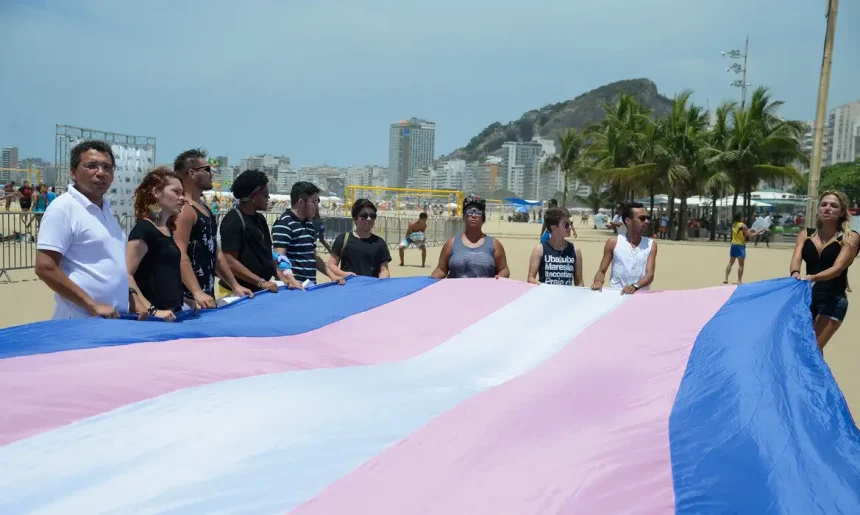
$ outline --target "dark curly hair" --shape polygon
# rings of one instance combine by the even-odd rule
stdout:
[[[231,190],[235,198],[240,201],[246,200],[255,192],[267,185],[269,180],[267,175],[263,172],[255,169],[251,169],[241,173],[234,181],[231,187]]]
[[[157,203],[157,199],[155,195],[155,191],[162,191],[168,184],[170,179],[179,179],[176,173],[171,170],[168,166],[158,166],[147,174],[135,191],[134,196],[134,207],[135,217],[137,220],[148,219],[150,214],[149,206]],[[175,230],[175,222],[176,214],[167,220],[167,225],[172,231]]]

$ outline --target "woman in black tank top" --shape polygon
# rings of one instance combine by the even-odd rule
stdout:
[[[822,350],[838,329],[847,313],[848,301],[846,294],[847,284],[847,270],[857,255],[859,234],[850,230],[847,198],[840,192],[836,191],[824,191],[819,198],[817,231],[809,238],[803,230],[798,235],[791,265],[791,276],[800,279],[800,261],[806,264],[806,280],[813,281],[811,310],[818,346]]]
[[[582,271],[582,257],[580,251],[565,239],[571,235],[570,216],[566,209],[554,207],[547,210],[544,218],[546,227],[549,232],[549,239],[536,245],[531,254],[529,263],[528,282],[535,284],[546,284],[583,286]]]

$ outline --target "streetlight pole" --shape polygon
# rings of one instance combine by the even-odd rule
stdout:
[[[838,0],[828,0],[827,21],[823,55],[820,76],[817,107],[813,138],[812,160],[808,180],[808,194],[806,216],[807,231],[810,235],[816,226],[817,218],[817,205],[822,159],[822,153],[830,78],[833,46],[834,42],[838,8]]]
[[[742,74],[742,80],[736,80],[729,82],[730,86],[741,88],[742,97],[741,108],[743,109],[745,105],[746,89],[750,85],[747,81],[747,64],[749,36],[746,36],[744,51],[742,55],[739,49],[721,52],[723,56],[733,59],[743,59],[743,66],[739,63],[734,63],[726,69],[726,72],[734,71],[733,72]]]
[[[743,58],[744,59],[742,81],[742,99],[741,108],[743,109],[745,106],[745,102],[747,87],[747,68],[748,48],[749,38],[747,34],[745,42],[745,48]]]

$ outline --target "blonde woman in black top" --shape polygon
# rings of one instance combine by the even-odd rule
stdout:
[[[791,264],[790,276],[801,279],[800,265],[802,260],[806,266],[806,280],[813,282],[811,311],[818,347],[822,350],[838,329],[847,314],[848,300],[846,295],[847,283],[847,270],[857,255],[859,234],[851,231],[847,199],[840,191],[824,191],[819,198],[817,229],[809,238],[804,230],[798,234]]]

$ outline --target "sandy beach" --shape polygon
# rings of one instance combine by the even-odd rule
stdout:
[[[657,290],[690,289],[722,286],[724,270],[728,260],[729,248],[728,243],[684,242],[669,242],[660,240],[658,246],[657,270],[653,288]],[[0,283],[0,328],[48,319],[53,309],[52,292],[38,280],[32,270],[9,271],[13,283]],[[828,345],[825,356],[854,413],[860,410],[860,378],[855,371],[860,355],[856,336],[860,330],[860,307],[857,294],[849,294],[850,305],[846,321]],[[540,225],[535,223],[512,223],[489,220],[485,226],[485,232],[499,238],[505,247],[512,279],[526,280],[528,257],[538,238]],[[788,276],[792,245],[779,242],[768,247],[748,245],[744,281],[749,282]],[[585,283],[589,286],[599,264],[605,240],[612,234],[608,231],[591,229],[591,225],[581,227],[577,216],[573,224],[579,236],[573,240],[583,254]],[[406,250],[406,266],[399,267],[396,251],[392,251],[391,271],[394,277],[422,275],[429,275],[436,264],[441,246],[434,246],[427,249],[427,268],[420,268],[420,252],[414,249]],[[860,272],[856,263],[849,269],[850,283],[860,289]],[[654,322],[672,324],[672,313],[664,313]],[[729,281],[736,281],[736,267]]]

